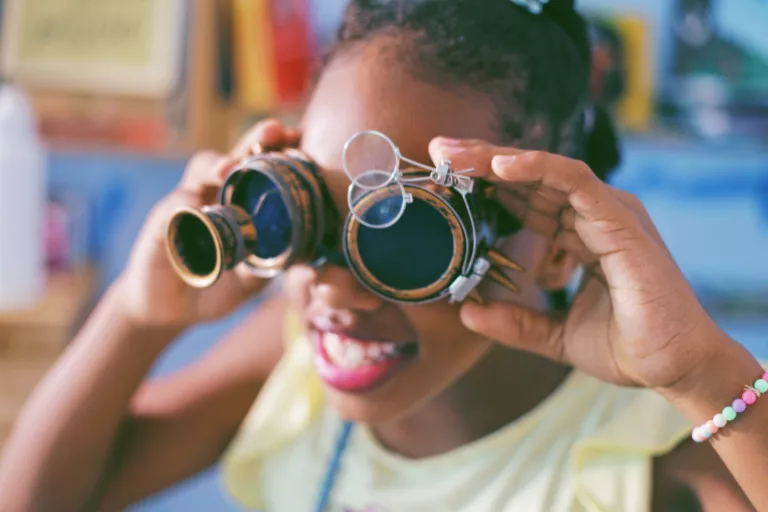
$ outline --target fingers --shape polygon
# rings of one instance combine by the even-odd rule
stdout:
[[[490,181],[499,181],[492,172],[491,163],[495,155],[514,155],[523,153],[525,151],[514,148],[495,146],[476,139],[459,140],[437,137],[430,142],[429,149],[430,156],[436,165],[441,161],[446,159],[451,161],[452,167],[457,170],[474,169],[472,173],[466,175],[486,179]]]
[[[451,160],[454,169],[473,168],[474,172],[470,175],[498,183],[500,187],[519,194],[525,202],[525,211],[531,209],[546,216],[555,217],[559,226],[561,214],[568,209],[574,209],[573,213],[566,214],[566,220],[575,227],[577,214],[590,222],[609,219],[615,219],[628,224],[633,216],[627,208],[591,170],[582,162],[558,155],[537,151],[531,151],[496,146],[477,140],[458,141],[444,138],[437,138],[430,142],[430,155],[436,162],[446,158]],[[538,223],[544,227],[544,235],[551,236],[555,233],[552,223]]]
[[[438,138],[430,144],[431,157],[437,161],[443,158],[451,159],[455,169],[475,168],[474,175],[497,184],[496,200],[521,220],[524,226],[545,236],[577,257],[587,268],[591,268],[611,286],[628,285],[628,268],[638,273],[634,278],[644,282],[652,277],[651,267],[668,264],[669,254],[656,228],[639,200],[630,194],[619,191],[605,184],[582,162],[558,155],[541,152],[499,147],[480,141],[455,141]]]
[[[285,137],[285,145],[289,147],[298,147],[301,141],[301,133],[299,130],[291,128],[286,128]]]
[[[252,154],[256,154],[272,150],[277,150],[289,146],[294,146],[298,145],[300,138],[300,132],[294,129],[287,128],[284,124],[275,119],[267,119],[256,124],[242,136],[230,153],[230,155],[236,159],[242,158]]]
[[[517,191],[531,201],[533,207],[546,214],[558,212],[569,205],[579,214],[591,220],[604,217],[606,213],[617,214],[621,208],[621,203],[601,180],[582,162],[551,153],[496,146],[479,140],[456,140],[439,137],[432,140],[429,148],[431,157],[437,162],[443,159],[450,159],[454,169],[473,168],[472,176],[484,178],[497,183],[502,182],[505,188]]]
[[[504,303],[491,303],[487,305],[481,305],[471,302],[467,302],[461,308],[461,320],[467,328],[507,346],[541,355],[558,362],[567,363],[563,340],[563,325],[561,320],[548,317],[515,305]]]
[[[194,194],[199,194],[205,189],[210,187],[217,188],[222,185],[231,168],[237,160],[248,155],[274,149],[280,149],[287,146],[297,146],[300,140],[300,131],[286,127],[280,122],[274,119],[269,119],[258,123],[243,136],[228,155],[222,155],[214,152],[206,151],[195,154],[189,161],[179,187],[183,191]]]
[[[215,187],[217,188],[221,186],[233,162],[231,157],[208,151],[196,153],[188,163],[180,183],[179,188],[184,191],[193,194],[198,194],[207,187]]]
[[[635,213],[643,225],[647,232],[651,234],[658,242],[664,245],[663,240],[656,226],[650,217],[641,200],[632,194],[615,188],[608,185],[606,185],[617,198],[629,209]]]
[[[562,193],[567,201],[562,207],[570,205],[578,215],[589,221],[598,221],[609,218],[627,218],[628,211],[589,168],[582,162],[558,155],[536,151],[532,151],[513,155],[498,155],[492,159],[492,171],[505,182],[520,183],[539,183],[539,189],[548,188]]]
[[[575,230],[574,225],[574,210],[567,208],[563,210],[559,205],[557,209],[551,208],[535,208],[523,197],[517,193],[505,190],[499,190],[495,196],[500,205],[515,216],[523,226],[551,239],[553,243],[572,254],[584,265],[593,265],[599,258],[587,248]]]

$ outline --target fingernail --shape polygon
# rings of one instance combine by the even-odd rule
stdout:
[[[498,155],[493,158],[492,165],[495,167],[508,167],[514,165],[516,159],[516,155]]]
[[[450,158],[448,159],[454,158],[465,153],[466,152],[466,148],[459,146],[440,146],[439,151],[440,155],[444,156]]]
[[[449,138],[445,137],[440,137],[439,142],[441,146],[460,146],[464,144],[464,141],[460,139]]]

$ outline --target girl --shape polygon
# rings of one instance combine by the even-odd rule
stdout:
[[[204,153],[193,158],[179,186],[150,213],[123,275],[114,283],[74,342],[34,394],[7,445],[0,471],[0,510],[116,510],[222,461],[227,488],[248,508],[275,511],[620,511],[669,510],[689,499],[709,510],[767,510],[768,405],[758,403],[715,436],[716,424],[695,431],[697,441],[711,435],[712,444],[690,441],[690,425],[704,423],[763,373],[759,364],[704,313],[637,199],[600,182],[619,159],[605,115],[584,116],[590,62],[586,28],[570,1],[450,0],[352,1],[306,110],[300,145],[318,164],[342,214],[348,182],[341,168],[342,145],[355,132],[373,128],[391,136],[407,156],[419,160],[450,158],[457,168],[471,167],[497,187],[497,198],[523,225],[499,247],[528,270],[514,275],[522,290],[518,296],[486,284],[487,303],[404,305],[386,301],[369,292],[343,266],[293,267],[283,285],[244,324],[196,364],[166,379],[141,382],[162,350],[187,327],[224,316],[266,285],[240,267],[206,290],[189,289],[173,274],[163,248],[167,219],[177,207],[209,204],[234,160],[254,151],[298,144],[299,134],[272,121],[257,126],[228,157]],[[566,311],[547,311],[547,297],[558,305],[575,269],[585,269],[580,290]],[[397,354],[382,372],[377,354],[387,349]]]

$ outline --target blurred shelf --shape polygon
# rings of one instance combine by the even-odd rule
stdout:
[[[38,305],[32,309],[10,313],[0,313],[0,447],[10,432],[13,422],[33,389],[60,354],[87,314],[95,298],[98,276],[97,267],[85,266],[70,272],[56,273],[50,276],[46,293]]]
[[[0,332],[5,335],[0,337],[0,347],[8,340],[4,330],[13,327],[25,327],[38,328],[43,327],[64,328],[74,324],[83,310],[93,298],[93,292],[98,274],[97,267],[90,265],[86,265],[71,271],[55,272],[49,276],[46,290],[41,300],[34,308],[19,311],[5,312],[0,312]]]
[[[86,155],[96,157],[102,157],[120,159],[125,158],[163,161],[174,162],[183,162],[189,159],[194,151],[181,149],[173,150],[153,151],[147,150],[123,148],[122,147],[100,144],[93,142],[75,142],[67,143],[58,141],[54,142],[48,141],[47,146],[50,153],[60,155]]]

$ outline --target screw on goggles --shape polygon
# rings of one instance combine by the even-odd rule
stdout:
[[[515,292],[518,287],[502,270],[523,271],[520,266],[493,248],[498,238],[515,230],[518,224],[490,198],[490,187],[464,175],[472,170],[454,171],[447,160],[432,168],[404,157],[390,139],[377,131],[365,131],[352,136],[345,146],[341,159],[350,182],[347,195],[349,214],[341,230],[339,216],[316,166],[306,155],[294,149],[245,158],[231,172],[221,190],[219,204],[196,209],[180,208],[170,220],[167,236],[168,255],[177,274],[192,287],[210,287],[223,272],[242,262],[258,275],[269,279],[295,263],[346,263],[355,276],[371,291],[391,301],[415,303],[427,302],[447,298],[456,303],[469,298],[480,301],[476,286],[486,277]],[[403,173],[399,163],[405,162],[416,168]],[[336,255],[340,234],[344,259]]]

